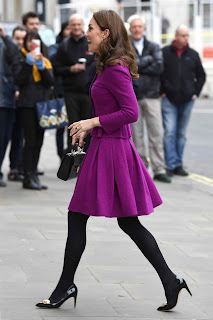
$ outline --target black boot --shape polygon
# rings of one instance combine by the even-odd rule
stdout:
[[[45,190],[49,188],[45,185],[42,185],[39,178],[37,173],[34,173],[33,176],[34,181],[40,186],[42,190]]]
[[[24,174],[23,187],[23,188],[27,189],[36,190],[42,190],[41,186],[38,184],[36,182],[34,178],[34,174],[31,172],[27,172]]]

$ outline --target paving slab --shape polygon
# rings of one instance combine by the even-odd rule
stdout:
[[[118,316],[120,317],[75,317],[71,316],[70,318],[73,320],[116,320],[120,319],[120,320],[124,319],[133,320],[137,320],[141,319],[146,320],[151,320],[151,318],[143,318],[139,317],[135,318],[131,318],[127,317],[129,318]],[[44,317],[43,320],[57,320],[60,318],[53,317],[54,318],[50,317]],[[61,318],[59,319],[62,320],[67,320],[67,318]],[[155,320],[161,320],[160,318],[156,318]],[[183,320],[182,318],[181,320]]]
[[[141,222],[155,237],[169,265],[174,272],[184,277],[193,293],[192,298],[185,290],[181,293],[180,302],[173,312],[163,313],[156,311],[157,307],[166,301],[161,283],[155,271],[131,240],[118,226],[116,219],[111,219],[91,217],[88,222],[87,231],[87,246],[76,274],[75,281],[79,289],[77,308],[73,309],[73,299],[68,300],[59,310],[42,310],[35,307],[36,303],[48,297],[56,285],[63,266],[63,254],[66,241],[67,229],[67,208],[75,186],[75,180],[64,182],[56,178],[56,172],[59,165],[59,160],[56,156],[55,141],[55,134],[54,130],[45,134],[45,140],[39,165],[45,172],[45,176],[41,177],[41,181],[50,187],[47,191],[34,192],[22,189],[21,183],[8,182],[7,187],[0,190],[0,320],[63,320],[67,319],[84,320],[112,320],[119,319],[138,320],[213,320],[213,312],[212,296],[213,288],[213,257],[212,253],[213,233],[213,211],[212,207],[213,187],[204,185],[189,178],[174,177],[172,184],[155,183],[163,199],[163,205],[157,208],[154,213],[148,216],[139,218]],[[8,160],[5,160],[3,168],[4,173],[8,171]]]
[[[73,316],[78,317],[83,317],[87,316],[91,317],[117,316],[118,314],[110,304],[105,299],[101,300],[95,301],[90,298],[86,300],[81,299],[78,303],[78,308],[73,308],[73,300],[72,298],[68,300],[64,303],[63,308],[55,309],[41,309],[36,307],[34,303],[40,302],[30,298],[24,299],[10,299],[10,306],[8,309],[8,303],[7,299],[1,299],[0,304],[1,316],[4,318],[16,319],[20,317],[28,315],[30,320],[32,316],[33,317],[44,317],[44,316],[61,318],[62,317],[69,317]]]
[[[150,300],[129,300],[128,305],[123,301],[109,301],[117,312],[124,317],[135,317],[140,315],[141,319],[149,317],[152,319],[161,318],[167,319],[167,317],[171,319],[171,313],[172,315],[172,319],[197,319],[195,320],[202,319],[208,319],[208,315],[195,306],[190,300],[185,297],[181,301],[181,305],[177,306],[174,311],[168,312],[164,315],[165,313],[157,311],[157,307],[159,307],[162,303],[158,306],[158,301]]]

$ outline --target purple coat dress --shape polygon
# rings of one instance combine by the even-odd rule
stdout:
[[[95,127],[92,132],[92,137],[89,148],[87,152],[80,170],[73,196],[69,205],[69,210],[75,212],[79,212],[87,215],[111,217],[123,217],[147,215],[153,212],[155,207],[163,203],[153,181],[136,150],[131,138],[132,132],[130,124],[138,120],[138,104],[133,89],[131,76],[128,68],[122,65],[105,66],[104,71],[96,76],[91,87],[91,97],[93,116],[98,118],[102,127]]]

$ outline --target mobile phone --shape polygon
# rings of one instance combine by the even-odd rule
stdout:
[[[32,39],[32,50],[34,50],[36,55],[40,55],[41,51],[41,41],[38,39]]]

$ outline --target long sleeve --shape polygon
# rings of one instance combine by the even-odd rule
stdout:
[[[200,93],[205,82],[206,76],[205,72],[201,63],[199,55],[197,53],[197,57],[196,72],[195,70],[196,74],[196,94],[198,97]]]
[[[156,44],[153,45],[153,46],[151,55],[143,57],[138,65],[138,70],[140,74],[152,75],[160,75],[163,71],[163,58],[162,53],[160,47]]]
[[[115,98],[117,100],[118,106],[120,110],[109,114],[100,116],[99,119],[101,125],[104,131],[108,134],[112,133],[123,126],[137,121],[139,112],[138,109],[137,99],[136,99],[132,84],[132,80],[130,75],[128,69],[123,66],[107,66],[105,72],[105,77],[106,87]]]
[[[6,47],[5,54],[6,60],[8,64],[12,64],[13,62],[14,57],[17,53],[18,52],[18,48],[17,46],[9,36],[5,36],[7,37],[2,38]]]
[[[60,45],[56,54],[53,58],[52,56],[52,62],[55,74],[58,76],[65,76],[70,75],[70,66],[64,64],[66,53],[64,51],[64,44],[63,41]]]
[[[13,65],[13,71],[16,83],[20,87],[25,85],[28,83],[30,75],[32,74],[32,66],[28,65],[24,56],[19,52],[14,58]]]
[[[53,71],[52,69],[48,70],[46,68],[44,69],[45,70],[39,71],[41,76],[41,80],[44,86],[48,88],[49,87],[53,86],[54,84],[54,78]]]

